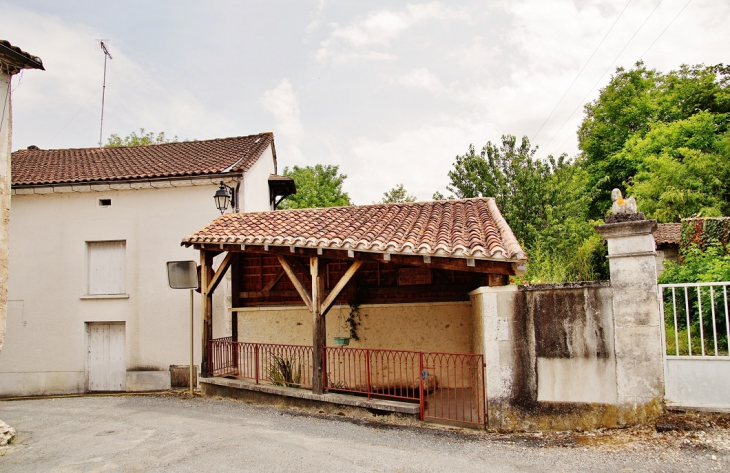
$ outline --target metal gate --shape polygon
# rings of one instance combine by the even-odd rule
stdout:
[[[664,354],[665,398],[668,404],[686,407],[715,408],[730,408],[730,309],[729,302],[730,282],[712,283],[663,284],[658,287],[664,321],[662,328]]]
[[[370,398],[388,398],[420,403],[420,419],[486,426],[485,387],[484,377],[485,367],[483,355],[474,354],[332,347],[324,347],[327,370],[325,385],[328,390],[363,394]]]

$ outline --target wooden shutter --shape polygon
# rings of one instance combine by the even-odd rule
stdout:
[[[126,292],[125,281],[126,277],[125,266],[125,255],[126,241],[105,241],[103,242],[88,242],[88,295],[100,295],[123,294]]]

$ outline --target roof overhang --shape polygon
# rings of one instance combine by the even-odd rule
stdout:
[[[42,61],[39,57],[31,55],[12,45],[6,41],[0,41],[0,61],[19,70],[22,69],[36,69],[45,70]]]
[[[233,243],[195,243],[183,242],[180,246],[191,247],[197,250],[202,250],[216,254],[224,252],[241,252],[258,254],[285,255],[308,257],[320,257],[324,259],[355,261],[369,261],[407,266],[419,266],[439,269],[483,273],[487,274],[524,275],[527,269],[527,262],[523,260],[478,258],[457,255],[443,256],[402,252],[397,253],[373,250],[349,249],[338,249],[318,247],[308,247],[284,245],[256,244],[252,245]]]

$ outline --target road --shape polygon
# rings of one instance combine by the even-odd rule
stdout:
[[[201,398],[187,399],[172,395],[159,396],[84,397],[0,402],[0,417],[20,432],[13,445],[0,451],[0,471],[44,472],[159,471],[219,471],[376,472],[595,471],[729,471],[730,465],[727,431],[703,433],[677,434],[670,438],[648,431],[649,440],[616,440],[627,436],[626,431],[603,432],[598,441],[585,442],[595,434],[569,435],[563,434],[511,435],[389,425],[375,421],[364,426],[341,419],[231,401]]]

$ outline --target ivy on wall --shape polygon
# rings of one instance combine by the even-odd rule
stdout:
[[[721,248],[723,254],[730,254],[730,217],[718,217],[714,218],[691,218],[683,220],[680,239],[680,254],[684,253],[688,249],[694,244],[704,251],[711,247],[716,247]]]

